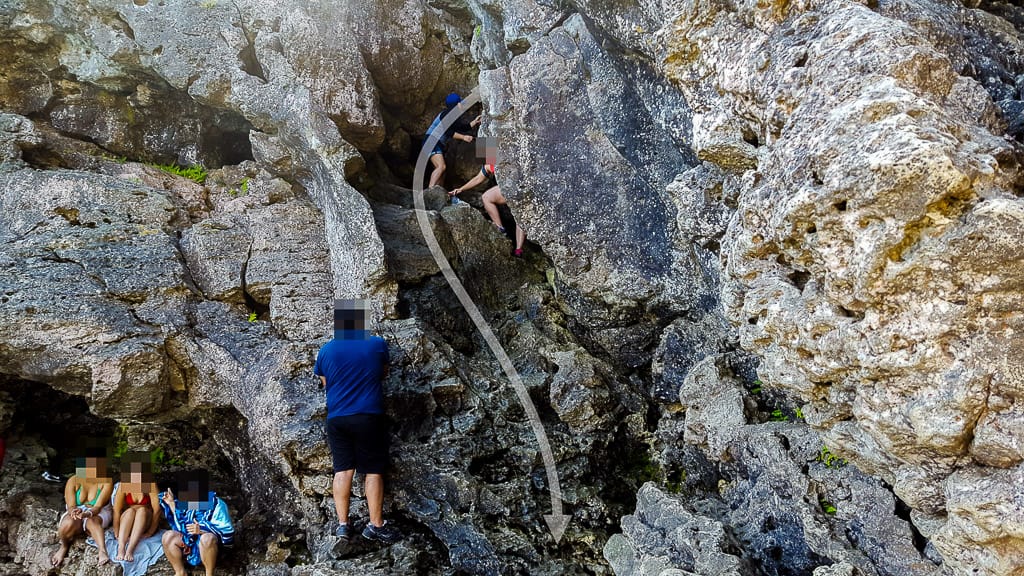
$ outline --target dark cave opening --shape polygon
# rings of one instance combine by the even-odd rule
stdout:
[[[37,476],[47,472],[66,478],[75,472],[75,459],[84,449],[87,441],[104,442],[114,449],[114,438],[118,428],[117,422],[91,413],[85,399],[55,389],[40,383],[3,377],[0,386],[10,400],[11,421],[7,430],[0,433],[7,438],[11,446],[15,446],[20,439],[31,438],[41,440],[47,451],[47,465],[35,472]]]
[[[118,421],[92,413],[85,398],[64,392],[42,383],[0,375],[0,437],[6,441],[7,455],[3,465],[5,491],[8,501],[0,507],[0,532],[9,531],[22,521],[21,502],[39,498],[56,511],[64,510],[63,494],[66,479],[75,473],[75,458],[81,456],[86,446],[103,446],[107,448],[109,470],[115,483],[120,480],[121,466],[127,452],[148,452],[154,464],[155,479],[159,490],[177,489],[178,472],[203,469],[209,472],[211,489],[227,503],[241,543],[263,546],[270,530],[288,522],[279,518],[276,522],[255,521],[249,513],[252,501],[259,501],[265,488],[252,474],[251,458],[238,456],[248,443],[243,437],[246,429],[245,419],[233,408],[213,408],[193,411],[188,418],[157,422]],[[245,546],[236,546],[235,550],[222,549],[217,568],[229,574],[242,573],[245,565]],[[0,548],[0,558],[16,556],[16,550],[8,550],[5,538]],[[45,481],[41,475],[45,472],[60,476],[59,481]]]
[[[402,110],[384,109],[383,113],[385,117],[386,141],[397,140],[401,145],[383,147],[374,154],[375,158],[367,158],[368,171],[373,179],[412,189],[414,181],[414,169],[427,138],[425,133],[407,133],[403,127],[417,124],[416,119]],[[452,139],[445,148],[444,156],[447,169],[441,184],[447,191],[464,183],[478,171],[484,162],[477,154],[475,143],[467,143]],[[460,123],[467,122],[484,112],[480,102],[462,112]],[[472,128],[465,126],[458,132],[471,135],[475,138],[479,135],[479,126]],[[426,114],[432,118],[443,109],[439,105],[428,105]],[[422,185],[425,189],[428,185],[432,165],[428,159]]]

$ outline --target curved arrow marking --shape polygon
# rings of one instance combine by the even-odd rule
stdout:
[[[559,542],[572,516],[563,514],[561,490],[556,466],[548,439],[539,415],[518,373],[503,347],[451,267],[431,228],[425,208],[423,185],[429,154],[444,133],[460,116],[449,113],[428,137],[422,148],[415,165],[413,191],[416,214],[421,231],[435,261],[462,305],[482,335],[512,384],[517,396],[529,419],[538,443],[547,477],[552,507],[552,514],[544,516],[555,542]],[[474,89],[461,103],[466,110],[480,101],[478,89]]]

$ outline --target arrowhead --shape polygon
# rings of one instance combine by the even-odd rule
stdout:
[[[550,515],[544,515],[544,518],[547,523],[555,542],[558,543],[563,535],[571,518],[571,515],[555,514]]]

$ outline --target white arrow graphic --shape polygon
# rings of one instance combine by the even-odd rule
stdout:
[[[559,542],[572,516],[563,514],[561,490],[556,466],[549,441],[539,415],[518,373],[503,347],[451,267],[430,226],[424,203],[423,181],[430,152],[444,133],[460,117],[456,112],[445,117],[428,137],[417,159],[414,172],[413,192],[417,218],[422,233],[435,261],[464,308],[482,335],[512,384],[517,396],[529,419],[540,450],[547,477],[552,507],[552,514],[544,516],[555,542]],[[479,92],[475,89],[462,102],[466,110],[479,102]]]

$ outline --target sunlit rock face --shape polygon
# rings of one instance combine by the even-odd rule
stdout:
[[[964,477],[1001,475],[1020,466],[1015,405],[1020,372],[1015,334],[1020,328],[1020,252],[1014,240],[1021,232],[1020,146],[1003,136],[1013,119],[1000,114],[1021,94],[994,79],[1021,74],[1021,32],[996,14],[1014,15],[1010,7],[972,9],[928,2],[886,3],[877,10],[856,3],[826,2],[756,6],[681,5],[665,33],[665,68],[687,95],[696,116],[725,120],[694,123],[694,143],[716,140],[700,131],[733,132],[736,152],[697,149],[698,156],[727,168],[744,148],[755,164],[745,175],[737,211],[721,244],[726,269],[722,300],[744,348],[761,356],[760,377],[797,394],[810,424],[822,431],[825,443],[848,454],[861,469],[882,478],[913,509],[918,528],[933,540],[950,569],[962,572],[979,566],[991,573],[1013,573],[1018,562],[1003,544],[1013,529],[992,526],[972,504],[947,508],[946,498],[964,499]],[[1005,505],[1004,495],[990,490],[975,496],[993,506]],[[994,43],[1006,46],[998,56],[984,48]],[[986,69],[981,83],[968,72]],[[722,42],[723,37],[744,38],[742,43]]]
[[[226,573],[709,574],[1013,574],[1021,570],[1021,376],[1022,99],[1024,10],[1004,2],[805,0],[800,2],[463,0],[312,3],[140,0],[132,2],[20,0],[0,9],[0,341],[0,435],[13,440],[0,486],[0,573],[45,573],[59,490],[36,480],[56,442],[26,416],[61,398],[78,419],[113,428],[138,448],[167,448],[190,466],[211,467],[240,523],[243,546],[224,566]],[[392,548],[341,545],[334,536],[322,393],[310,372],[315,352],[328,336],[334,298],[372,298],[375,329],[390,341],[394,366],[385,386],[394,442],[387,508],[408,539]],[[498,182],[531,242],[522,260],[481,213],[480,189],[452,207],[439,188],[427,191],[427,227],[513,360],[554,448],[569,528],[559,544],[546,531],[550,489],[530,419],[424,244],[410,188],[421,137],[448,91],[467,92],[479,85],[486,135],[498,137]],[[449,186],[478,171],[472,147],[458,142],[449,151]],[[201,183],[169,174],[156,164],[203,165],[210,170]],[[65,569],[94,574],[79,542]]]

